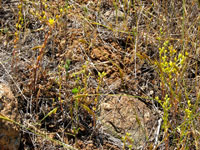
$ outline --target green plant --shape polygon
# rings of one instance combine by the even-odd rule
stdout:
[[[23,13],[23,1],[21,0],[19,4],[18,5],[18,19],[15,26],[16,26],[16,30],[17,29],[15,33],[14,34],[15,38],[14,39],[14,48],[12,54],[13,52],[12,56],[13,54],[12,61],[12,69],[14,69],[14,65],[18,60],[17,55],[19,47],[17,46],[19,41],[22,30],[25,30],[23,29],[24,21],[24,16],[22,15]],[[14,71],[16,71],[15,69]]]
[[[127,132],[125,135],[125,136],[122,137],[122,141],[124,145],[123,146],[123,150],[127,149],[125,148],[127,147],[130,149],[128,150],[132,150],[133,146],[134,145],[132,145],[134,141],[132,137],[131,139],[131,134]]]
[[[157,97],[154,99],[156,100],[160,103],[162,107],[164,112],[162,117],[163,121],[162,128],[163,126],[164,132],[164,139],[166,148],[168,148],[168,144],[169,140],[168,141],[169,136],[168,131],[170,126],[169,119],[170,121],[169,117],[171,106],[170,101],[170,99],[167,94],[162,101]]]
[[[87,68],[87,62],[85,66],[84,64],[81,71],[73,73],[72,76],[76,79],[75,83],[76,82],[75,86],[72,90],[73,95],[74,95],[72,100],[71,101],[71,118],[73,118],[75,122],[76,127],[77,131],[79,127],[78,125],[80,112],[80,107],[85,110],[88,114],[92,116],[93,121],[92,125],[95,129],[96,128],[96,124],[97,118],[96,111],[98,110],[100,95],[100,87],[102,84],[103,78],[105,77],[106,73],[102,72],[103,73],[98,72],[98,86],[97,86],[95,91],[96,91],[95,97],[92,101],[87,98],[90,96],[90,95],[88,91],[87,92],[88,86],[88,80],[90,76],[90,72],[89,74]],[[79,133],[77,132],[76,132],[77,134]]]

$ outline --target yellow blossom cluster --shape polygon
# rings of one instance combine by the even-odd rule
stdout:
[[[161,71],[167,75],[168,75],[169,78],[172,78],[172,75],[180,72],[180,69],[183,68],[184,64],[186,60],[186,56],[189,54],[187,53],[184,54],[182,53],[180,51],[178,55],[177,49],[176,51],[171,44],[169,47],[169,41],[165,41],[162,47],[160,49],[159,47],[159,52],[160,62],[157,62],[157,66],[158,64],[159,63]]]

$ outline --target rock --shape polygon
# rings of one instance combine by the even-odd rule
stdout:
[[[20,131],[18,127],[13,123],[8,121],[1,118],[0,119],[0,150],[17,150],[19,149],[20,141]],[[2,117],[2,116],[10,119],[16,122],[18,122],[20,121],[20,117],[18,111],[18,106],[17,101],[13,95],[10,88],[5,84],[1,84],[0,82],[0,117]]]
[[[115,22],[117,17],[118,21],[123,21],[125,17],[125,13],[124,13],[121,11],[117,11],[117,14],[116,11],[109,10],[105,12],[104,16],[108,18],[114,22],[114,20]]]
[[[107,103],[102,103],[101,106],[105,111],[109,111],[113,109],[113,106],[111,104]]]
[[[154,125],[157,119],[152,110],[149,108],[142,102],[135,98],[131,96],[123,96],[118,95],[114,96],[107,96],[107,98],[105,98],[105,102],[100,106],[101,108],[101,113],[99,117],[99,121],[100,119],[102,123],[102,129],[107,133],[114,136],[119,137],[125,136],[127,132],[130,133],[130,138],[134,140],[133,145],[132,145],[134,149],[139,149],[140,146],[147,142],[148,138],[152,136]]]

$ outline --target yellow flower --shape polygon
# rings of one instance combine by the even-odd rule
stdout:
[[[18,27],[20,30],[22,26],[21,25],[20,23],[18,26]]]
[[[50,18],[49,20],[49,24],[52,25],[53,25],[55,21],[53,21],[55,20]]]
[[[60,10],[61,14],[63,11],[62,7]]]
[[[56,15],[56,19],[59,19],[59,15]]]

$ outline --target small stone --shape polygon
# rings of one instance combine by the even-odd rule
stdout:
[[[112,104],[106,103],[102,103],[101,106],[105,111],[109,111],[113,109],[114,108],[110,105]]]
[[[12,122],[10,122],[1,118],[0,119],[0,149],[3,150],[17,150],[19,149],[20,141],[20,131],[18,126]],[[10,87],[5,84],[0,84],[0,117],[5,117],[16,122],[20,122],[20,117],[18,111],[18,106],[17,102],[10,89]]]

